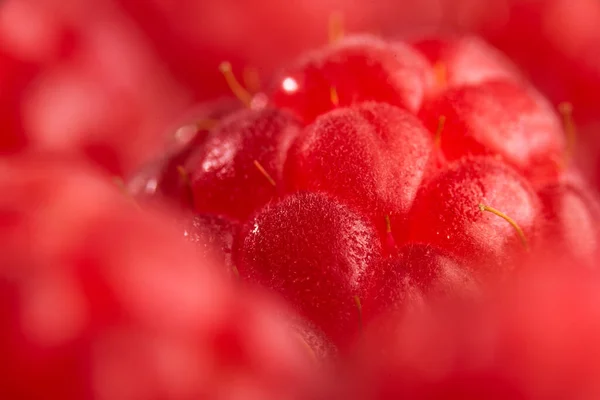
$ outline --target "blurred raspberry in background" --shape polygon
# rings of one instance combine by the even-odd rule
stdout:
[[[600,147],[595,134],[600,96],[600,28],[600,4],[595,0],[423,0],[405,1],[381,0],[365,2],[342,0],[276,2],[267,0],[240,1],[224,0],[219,2],[199,0],[154,1],[120,0],[5,0],[0,11],[0,50],[1,120],[4,130],[0,145],[3,154],[26,146],[74,150],[87,156],[114,174],[128,174],[162,147],[166,128],[173,124],[190,103],[227,94],[229,90],[218,69],[219,63],[228,59],[240,75],[245,67],[257,68],[263,80],[299,52],[326,43],[328,21],[334,11],[343,15],[347,31],[366,31],[401,37],[426,32],[472,32],[480,34],[515,60],[556,105],[564,100],[572,103],[583,146],[589,154],[581,154],[580,161],[593,178],[595,149]]]

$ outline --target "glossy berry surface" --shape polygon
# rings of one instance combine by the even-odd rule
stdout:
[[[383,103],[368,102],[346,108],[340,108],[322,115],[299,136],[290,149],[285,168],[285,182],[287,191],[305,190],[326,192],[337,199],[350,205],[372,219],[382,233],[385,229],[385,217],[389,215],[393,227],[400,229],[405,226],[404,219],[411,206],[429,162],[433,144],[429,134],[419,120],[405,110]]]
[[[295,65],[286,70],[274,84],[274,91],[271,96],[276,106],[292,110],[306,122],[311,122],[321,114],[334,108],[338,105],[344,106],[363,101],[379,101],[402,107],[414,112],[420,108],[425,93],[433,81],[432,69],[426,59],[408,45],[401,43],[390,43],[373,36],[349,36],[321,50],[308,54]],[[332,89],[335,90],[336,101],[332,101]]]
[[[493,157],[474,157],[461,160],[450,164],[435,176],[423,187],[416,200],[410,216],[410,240],[432,244],[453,255],[461,262],[470,265],[474,263],[481,269],[498,272],[510,268],[511,261],[524,257],[531,243],[535,241],[539,223],[540,206],[538,197],[526,180],[513,169]],[[493,213],[481,209],[482,205],[496,209],[512,219],[523,233],[521,237],[518,232],[508,221]]]
[[[274,109],[265,109],[261,110],[245,109],[231,115],[226,118],[208,134],[202,146],[198,148],[191,154],[185,166],[190,180],[195,212],[222,214],[240,220],[247,218],[253,211],[276,197],[280,188],[286,154],[292,142],[300,132],[299,122],[288,113]]]
[[[372,263],[380,256],[381,246],[378,236],[369,222],[343,205],[325,195],[313,193],[297,193],[277,203],[269,205],[256,214],[243,228],[235,253],[236,264],[243,279],[260,284],[280,294],[305,317],[319,327],[337,344],[344,345],[360,328],[359,314],[354,299],[359,293],[360,280],[371,273]]]
[[[510,80],[525,85],[525,81],[516,66],[498,50],[494,48],[475,36],[450,36],[446,37],[436,37],[422,38],[412,42],[412,46],[423,54],[432,64],[435,70],[436,84],[434,88],[434,94],[455,87],[465,85],[476,85],[492,80]]]
[[[426,126],[434,133],[437,129],[440,116],[445,116],[446,120],[441,135],[441,150],[448,160],[456,160],[467,155],[498,155],[535,181],[558,176],[565,149],[564,133],[557,115],[548,103],[537,93],[513,82],[497,80],[485,82],[475,86],[467,86],[452,88],[425,104],[419,114]]]
[[[432,298],[437,297],[441,298],[475,294],[477,285],[469,270],[463,266],[448,254],[430,245],[417,243],[413,243],[402,246],[395,254],[384,258],[377,263],[370,281],[363,283],[363,293],[361,297],[362,310],[365,320],[370,320],[392,310],[407,307],[418,307]]]

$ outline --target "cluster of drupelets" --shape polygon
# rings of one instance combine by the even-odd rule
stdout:
[[[136,178],[131,185],[142,198],[167,200],[189,213],[184,225],[186,237],[216,244],[210,255],[217,256],[236,279],[261,285],[277,293],[337,346],[344,349],[356,341],[365,325],[391,310],[440,295],[463,298],[508,278],[516,270],[557,257],[567,262],[590,266],[597,253],[599,205],[570,162],[575,130],[570,105],[552,106],[501,53],[474,37],[425,38],[410,42],[388,41],[371,35],[335,38],[329,46],[305,55],[274,79],[264,92],[253,93],[236,80],[227,62],[220,66],[237,98],[213,103],[198,113],[199,125],[183,129],[177,149]]]
[[[333,37],[332,44],[302,57],[260,90],[252,76],[241,86],[226,63],[221,67],[236,97],[202,105],[193,115],[195,124],[179,129],[167,154],[126,183],[136,202],[131,201],[102,177],[76,162],[50,155],[24,156],[0,164],[0,185],[6,194],[0,201],[0,241],[3,245],[0,291],[0,355],[0,399],[215,399],[280,400],[361,399],[594,399],[599,397],[600,349],[600,282],[593,269],[597,255],[599,205],[571,162],[575,127],[569,104],[553,107],[533,88],[509,60],[475,37],[440,37],[403,42],[368,36]]]

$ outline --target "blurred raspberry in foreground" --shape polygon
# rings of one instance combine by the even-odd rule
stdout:
[[[310,348],[310,329],[271,300],[226,281],[208,259],[199,260],[190,244],[184,242],[170,219],[164,215],[142,211],[127,197],[81,164],[39,155],[0,162],[0,257],[0,352],[3,356],[0,368],[0,398],[7,399],[204,399],[300,399],[314,389],[315,354]]]
[[[553,270],[546,264],[540,270],[528,272],[500,292],[474,303],[439,304],[394,314],[390,318],[366,333],[363,348],[355,362],[354,375],[346,380],[351,388],[344,398],[381,400],[398,398],[447,400],[464,399],[517,399],[530,400],[553,399],[597,399],[600,395],[600,386],[597,377],[600,372],[600,298],[597,274],[573,272],[570,265],[564,265],[569,269]]]

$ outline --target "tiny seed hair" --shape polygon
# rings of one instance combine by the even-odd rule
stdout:
[[[385,217],[386,233],[391,233],[391,222],[390,217],[389,215],[385,215]]]
[[[332,44],[340,40],[344,37],[344,24],[343,17],[342,13],[338,12],[333,12],[329,18],[329,43]]]
[[[446,121],[446,115],[442,115],[438,117],[438,122],[436,130],[434,137],[434,145],[436,149],[440,149],[441,147],[441,140]]]
[[[222,62],[219,67],[220,72],[222,73],[230,89],[235,96],[247,107],[251,106],[253,96],[251,94],[246,88],[244,88],[236,78],[232,70],[232,65],[228,62]]]
[[[244,84],[249,92],[255,94],[260,92],[262,85],[259,72],[256,68],[250,67],[246,67],[243,71],[243,80]]]
[[[482,212],[489,212],[504,219],[514,228],[518,235],[522,243],[525,250],[528,251],[529,249],[529,245],[526,237],[523,231],[516,221],[504,213],[494,208],[480,203],[478,206]]]
[[[276,183],[275,181],[260,163],[256,160],[254,160],[253,163],[254,165],[258,170],[268,181],[273,187],[276,187]]]
[[[567,142],[565,152],[563,163],[564,163],[563,167],[567,165],[570,161],[574,153],[577,140],[577,129],[573,117],[573,105],[569,102],[563,102],[559,104],[558,109],[562,117],[563,121],[563,126],[565,133]]]
[[[436,83],[439,88],[443,88],[447,86],[447,65],[443,62],[439,62],[435,63],[433,67],[435,80]]]
[[[136,208],[141,209],[140,205],[139,204],[131,193],[128,189],[124,181],[121,177],[117,176],[114,176],[112,180],[113,180],[114,185],[118,187],[119,191],[131,201],[136,207]]]
[[[354,298],[353,297],[357,310],[358,318],[359,332],[363,333],[363,324],[362,307],[361,302],[359,297],[355,295]]]
[[[210,130],[214,128],[218,123],[219,121],[215,119],[206,118],[196,122],[196,128],[199,130]]]
[[[339,96],[337,90],[333,85],[331,88],[330,86],[330,100],[334,107],[338,107],[339,105]]]
[[[194,204],[194,195],[192,187],[191,180],[189,174],[186,170],[182,165],[178,165],[176,168],[181,180],[182,180],[185,187],[185,191],[188,198],[189,204],[192,205]]]

